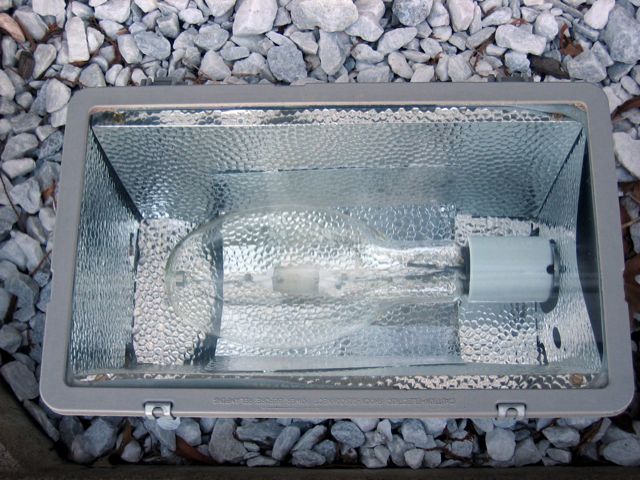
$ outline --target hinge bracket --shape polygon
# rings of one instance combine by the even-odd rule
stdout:
[[[152,420],[164,417],[169,418],[175,418],[172,414],[172,402],[146,402],[144,405],[144,413],[145,417]]]
[[[522,403],[503,403],[497,405],[497,417],[500,419],[513,418],[511,419],[521,420],[526,418],[526,405]]]

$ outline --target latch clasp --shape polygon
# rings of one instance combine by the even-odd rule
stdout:
[[[521,420],[526,418],[526,405],[522,403],[504,403],[497,405],[497,417],[500,419],[513,418],[511,419]]]
[[[152,420],[164,417],[174,419],[172,418],[176,418],[172,415],[172,402],[146,402],[144,405],[144,413],[145,417]]]

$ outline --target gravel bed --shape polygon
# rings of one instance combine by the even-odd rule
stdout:
[[[507,466],[612,463],[629,466],[640,465],[640,424],[637,403],[617,418],[583,418],[523,421],[476,419],[167,419],[62,417],[48,410],[37,395],[45,314],[50,294],[52,235],[55,225],[57,188],[67,107],[72,91],[87,87],[139,85],[146,80],[167,77],[189,84],[221,83],[248,84],[260,83],[299,84],[319,82],[554,81],[584,80],[602,85],[615,115],[614,135],[628,258],[640,251],[640,188],[634,193],[640,173],[639,110],[626,102],[640,96],[640,0],[238,0],[0,0],[1,57],[0,82],[0,327],[0,373],[31,416],[72,461],[88,464],[105,457],[112,462],[236,464],[251,466],[295,465],[299,467],[356,464],[369,468],[395,467],[422,468],[469,466]],[[640,288],[631,276],[632,290]]]

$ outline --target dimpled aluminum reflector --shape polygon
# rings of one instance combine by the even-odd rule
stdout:
[[[88,156],[85,195],[82,205],[76,288],[90,288],[93,294],[115,303],[91,316],[76,298],[71,358],[76,377],[88,381],[142,378],[149,380],[201,378],[275,382],[290,386],[311,385],[383,388],[582,388],[596,378],[601,365],[576,277],[575,229],[576,205],[563,199],[576,193],[584,148],[581,123],[561,114],[523,108],[434,108],[430,107],[324,108],[310,109],[171,110],[106,112],[94,115],[92,128],[102,151],[93,144]],[[535,305],[429,305],[398,307],[360,331],[331,342],[297,349],[257,348],[212,338],[210,322],[180,320],[167,302],[163,274],[170,250],[193,229],[221,214],[282,205],[304,205],[320,209],[331,208],[364,222],[394,241],[455,241],[461,245],[471,232],[492,235],[530,234],[535,227],[557,241],[567,272],[557,311],[543,312]],[[560,322],[564,348],[551,351],[553,330]],[[100,282],[105,275],[118,271],[118,282]],[[572,372],[579,372],[583,381],[575,383]],[[92,339],[81,332],[99,331]]]

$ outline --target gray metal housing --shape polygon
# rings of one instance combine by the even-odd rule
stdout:
[[[584,84],[432,84],[426,85],[312,85],[301,87],[239,86],[125,88],[85,90],[75,95],[70,105],[59,194],[59,207],[55,240],[57,247],[53,256],[54,283],[51,302],[48,308],[40,393],[53,410],[66,414],[103,415],[141,415],[151,405],[171,405],[170,413],[179,416],[325,416],[470,417],[507,415],[514,411],[530,417],[615,414],[625,408],[634,393],[627,314],[622,285],[622,252],[618,220],[611,128],[606,97],[597,88]],[[300,108],[332,106],[371,107],[376,106],[530,106],[577,107],[585,112],[588,141],[587,145],[593,212],[593,218],[580,220],[595,226],[603,330],[602,334],[608,380],[603,388],[532,390],[487,389],[399,390],[364,390],[291,388],[287,389],[206,388],[191,386],[151,386],[147,383],[97,386],[93,384],[79,385],[70,380],[68,363],[71,337],[76,257],[78,253],[78,237],[91,115],[98,112],[134,109],[213,109],[261,107]]]

